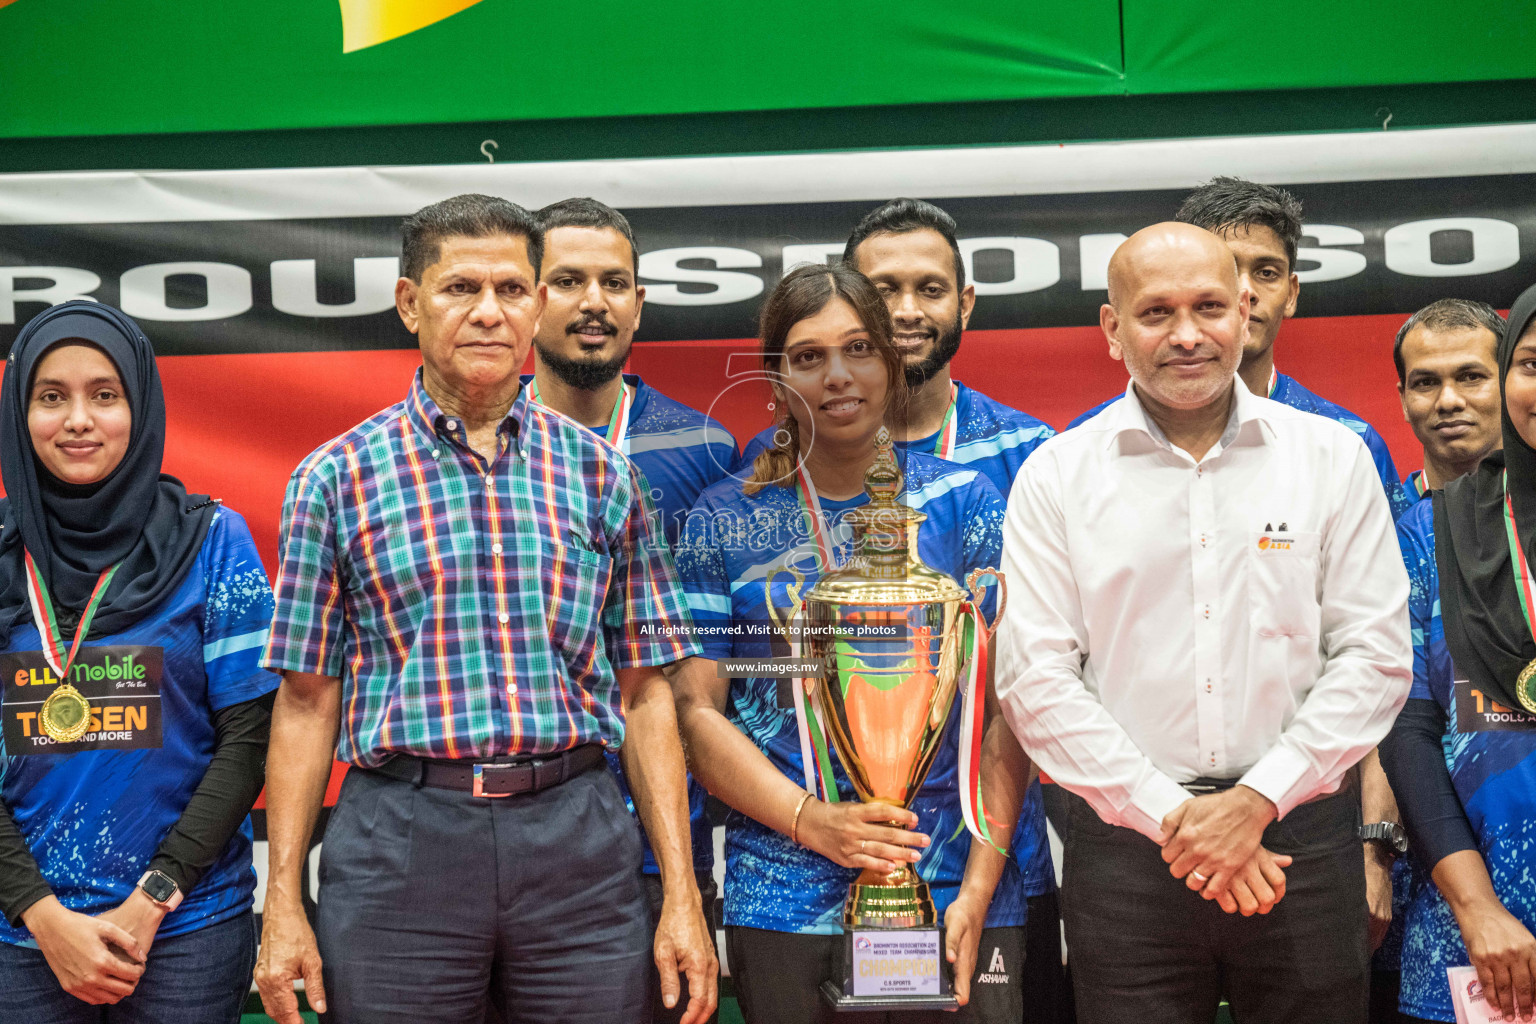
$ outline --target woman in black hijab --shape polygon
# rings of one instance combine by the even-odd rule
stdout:
[[[1503,451],[1491,453],[1475,470],[1435,493],[1432,509],[1421,503],[1399,521],[1399,534],[1412,583],[1410,614],[1415,634],[1415,677],[1412,692],[1380,753],[1411,838],[1414,856],[1435,884],[1419,884],[1409,908],[1404,943],[1401,1006],[1410,1019],[1456,1020],[1447,968],[1471,964],[1490,1004],[1529,1020],[1536,998],[1536,765],[1536,619],[1529,565],[1536,550],[1536,287],[1516,301],[1499,347]]]
[[[27,324],[12,347],[0,388],[0,618],[0,982],[7,1018],[39,1022],[168,1021],[215,1024],[238,1021],[254,963],[249,811],[260,789],[275,677],[257,666],[273,607],[269,587],[243,519],[160,472],[165,432],[164,402],[152,348],[134,321],[112,307],[83,300],[52,307]]]

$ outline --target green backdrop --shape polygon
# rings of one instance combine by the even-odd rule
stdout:
[[[533,0],[486,0],[410,34],[347,54],[342,51],[342,4],[335,0],[225,0],[203,4],[157,0],[15,0],[0,5],[0,35],[7,53],[0,67],[0,139],[770,111],[1279,89],[1308,89],[1536,78],[1536,29],[1528,5],[1497,0],[1297,0],[1270,8],[1211,4],[1204,0],[970,0],[940,4],[910,0],[782,0],[772,3],[666,0],[645,4],[549,4]],[[423,4],[433,0],[346,0],[354,6]]]

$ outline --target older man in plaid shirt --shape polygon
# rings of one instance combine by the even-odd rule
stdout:
[[[258,978],[267,1010],[282,1024],[299,1024],[292,982],[303,976],[311,1003],[339,1022],[481,1021],[491,1000],[510,1023],[644,1020],[652,939],[639,877],[639,835],[602,757],[604,747],[619,748],[636,803],[660,863],[666,900],[654,939],[654,962],[673,1001],[684,971],[691,997],[685,1021],[702,1022],[715,1008],[716,964],[692,874],[683,766],[670,689],[660,667],[696,653],[682,594],[638,470],[594,434],[533,401],[517,378],[544,307],[540,227],[522,207],[484,196],[460,196],[421,210],[406,221],[397,305],[407,328],[418,335],[424,362],[405,399],[316,450],[293,474],[285,501],[276,614],[264,664],[285,674],[274,712],[268,790],[270,868]],[[301,869],[334,753],[352,766],[325,834],[316,942],[300,904]]]

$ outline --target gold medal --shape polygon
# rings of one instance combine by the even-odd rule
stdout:
[[[40,729],[57,743],[72,743],[78,741],[90,728],[90,704],[88,699],[69,683],[63,683],[46,699],[39,713]]]
[[[1529,714],[1536,715],[1536,660],[1532,660],[1517,676],[1515,688],[1517,697],[1524,711]]]
[[[75,743],[87,734],[91,726],[90,701],[68,681],[71,668],[107,589],[120,564],[113,565],[101,573],[78,623],[73,643],[66,652],[59,626],[46,585],[29,552],[24,549],[28,597],[43,645],[43,659],[61,682],[44,702],[38,716],[40,730],[55,742],[63,744]]]

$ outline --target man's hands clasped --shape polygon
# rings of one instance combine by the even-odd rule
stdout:
[[[1278,816],[1275,806],[1266,798],[1246,786],[1239,785],[1225,791],[1191,798],[1174,809],[1162,820],[1162,856],[1174,877],[1185,880],[1188,887],[1217,902],[1225,912],[1247,915],[1268,913],[1285,894],[1284,868],[1292,864],[1289,856],[1273,854],[1260,844],[1265,827]]]

